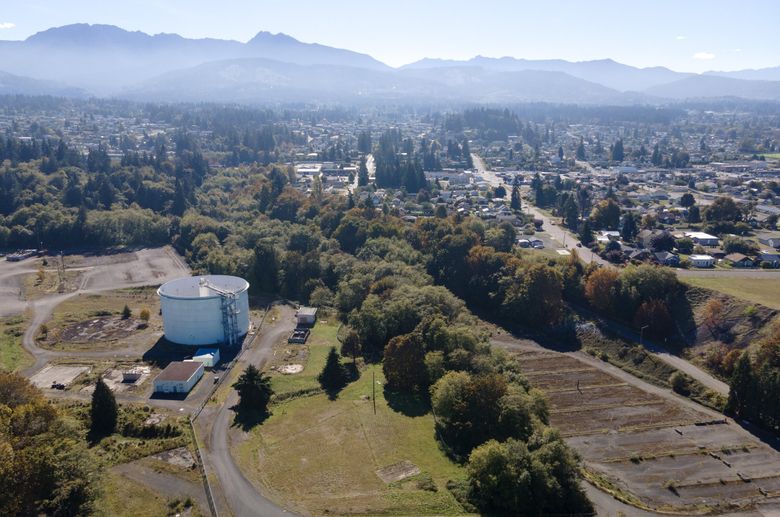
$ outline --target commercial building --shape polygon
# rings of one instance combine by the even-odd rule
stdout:
[[[204,371],[204,367],[203,363],[196,361],[172,361],[154,380],[154,392],[159,393],[188,393],[203,375]]]
[[[686,232],[685,236],[691,239],[695,243],[703,246],[707,246],[712,247],[717,246],[719,241],[717,237],[703,232]]]
[[[296,318],[298,326],[309,326],[313,325],[316,321],[317,308],[311,307],[300,307],[296,313]]]

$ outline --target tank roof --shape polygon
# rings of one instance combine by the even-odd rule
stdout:
[[[185,277],[173,280],[166,283],[159,287],[157,291],[158,295],[162,297],[178,299],[203,299],[216,298],[220,296],[220,292],[225,292],[237,294],[247,290],[250,284],[242,278],[233,276],[223,275],[203,275],[201,276]]]

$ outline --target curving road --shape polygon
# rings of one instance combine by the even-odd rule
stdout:
[[[207,469],[215,474],[218,479],[224,496],[224,500],[232,514],[237,517],[261,516],[266,517],[288,517],[295,514],[281,507],[260,493],[243,474],[236,463],[230,451],[231,439],[230,432],[233,416],[231,409],[238,401],[237,393],[231,389],[229,396],[218,410],[211,427],[207,449],[203,454]],[[261,369],[273,354],[273,345],[286,337],[295,326],[294,312],[291,307],[278,305],[276,319],[266,326],[241,355],[233,368],[243,368],[251,363]]]

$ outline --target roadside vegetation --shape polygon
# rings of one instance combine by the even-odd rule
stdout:
[[[17,316],[0,319],[0,369],[9,372],[17,371],[26,367],[32,364],[33,360],[23,348],[22,343],[24,332],[27,327],[27,318],[24,316]]]

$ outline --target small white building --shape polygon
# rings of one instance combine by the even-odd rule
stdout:
[[[311,307],[300,307],[296,313],[296,319],[298,325],[309,326],[314,324],[316,320],[317,308]]]
[[[690,260],[693,266],[699,268],[709,268],[714,266],[715,262],[715,258],[709,255],[694,254],[690,256]]]
[[[172,361],[154,380],[154,392],[161,393],[188,393],[203,375],[204,371],[204,364],[197,361]]]
[[[685,236],[691,239],[695,243],[703,246],[714,247],[718,245],[718,237],[702,232],[686,232]]]
[[[220,353],[219,349],[215,348],[199,348],[195,353],[192,359],[192,361],[202,362],[205,367],[213,368],[220,360]]]

